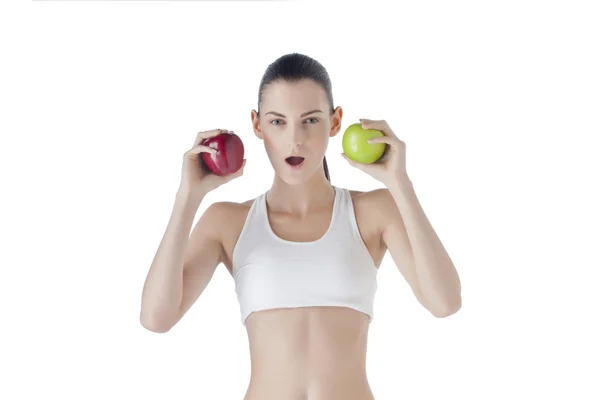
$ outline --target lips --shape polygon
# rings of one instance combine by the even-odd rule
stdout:
[[[294,166],[300,165],[304,160],[304,157],[294,156],[286,158],[286,161],[289,165]]]

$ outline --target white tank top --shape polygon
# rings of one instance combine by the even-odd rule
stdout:
[[[349,189],[334,187],[335,197],[332,218],[328,231],[320,239],[309,242],[298,242],[284,240],[275,234],[268,220],[266,199],[268,191],[256,198],[252,204],[234,249],[232,257],[232,270],[243,326],[250,314],[256,311],[272,309],[318,306],[337,306],[351,308],[368,315],[372,322],[374,297],[377,290],[377,268],[359,233]]]

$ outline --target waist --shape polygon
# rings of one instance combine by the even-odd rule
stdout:
[[[255,376],[251,378],[244,400],[279,400],[283,399],[306,400],[375,400],[365,374],[345,374],[337,372],[315,376],[308,380],[303,380],[296,377],[283,376],[280,374],[272,376]]]
[[[266,310],[253,313],[248,319],[246,325],[249,339],[251,360],[251,377],[246,400],[291,399],[321,400],[373,400],[366,374],[366,355],[369,324],[369,316],[352,309],[341,307],[300,307],[296,308]]]
[[[274,374],[302,375],[307,378],[318,378],[322,373],[326,374],[339,370],[341,374],[352,373],[361,373],[365,369],[369,316],[356,310],[343,307],[300,307],[298,308],[274,309],[256,312],[249,316],[246,323],[249,341],[253,373],[260,375],[264,373],[270,376]]]

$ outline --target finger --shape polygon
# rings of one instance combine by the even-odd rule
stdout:
[[[397,139],[389,136],[384,136],[382,137],[378,137],[369,139],[366,141],[370,144],[383,143],[387,144],[392,145],[399,142]]]
[[[217,153],[217,150],[212,148],[208,146],[201,145],[197,145],[197,146],[191,149],[185,154],[189,155],[194,154],[199,154],[203,152],[215,154]]]
[[[216,136],[222,133],[226,133],[230,131],[226,129],[214,129],[216,130],[204,131],[198,133],[194,142],[194,147],[198,145],[205,139]]]
[[[394,134],[389,125],[385,120],[378,120],[360,119],[361,125],[364,129],[372,129],[381,131],[385,134],[392,136],[394,136]]]
[[[349,164],[358,168],[361,168],[363,164],[353,160],[348,157],[345,153],[341,153],[342,157],[346,159],[347,160]]]
[[[349,158],[343,153],[340,154],[347,160],[349,164],[367,173],[371,173],[375,171],[376,169],[380,168],[380,165],[373,163],[370,164],[358,162],[353,160]]]

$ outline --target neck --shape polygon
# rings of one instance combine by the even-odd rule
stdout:
[[[267,200],[270,208],[282,212],[302,216],[302,217],[316,209],[331,205],[334,195],[334,191],[332,186],[323,173],[316,173],[313,177],[306,181],[295,185],[288,184],[276,175],[267,196]]]

